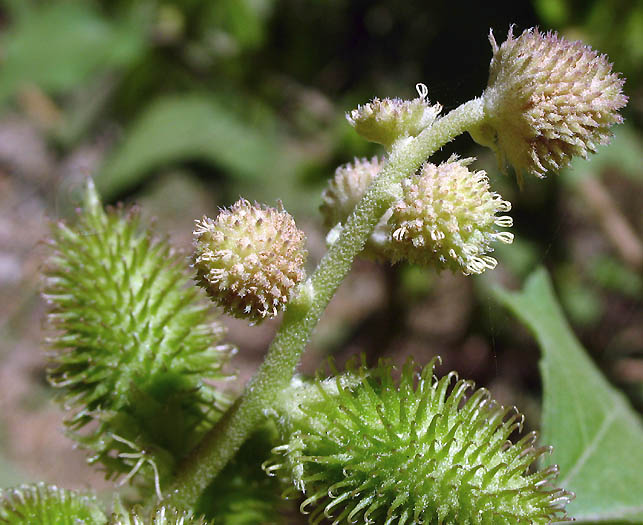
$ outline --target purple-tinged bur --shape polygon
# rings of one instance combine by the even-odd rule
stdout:
[[[511,164],[520,178],[524,171],[540,177],[551,171],[555,172],[568,165],[574,156],[585,157],[596,151],[598,146],[610,142],[610,127],[623,121],[618,111],[626,105],[628,99],[622,92],[624,81],[617,73],[613,73],[608,58],[579,41],[567,41],[553,32],[542,33],[536,28],[530,28],[515,39],[511,28],[505,42],[498,46],[492,32],[489,37],[493,50],[488,85],[482,96],[486,118],[483,124],[470,132],[475,141],[495,150],[502,168],[507,163]]]

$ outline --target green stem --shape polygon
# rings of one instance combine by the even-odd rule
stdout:
[[[388,161],[348,220],[337,241],[332,245],[285,314],[280,329],[272,343],[265,360],[243,394],[180,467],[169,495],[169,503],[181,508],[194,508],[201,493],[234,455],[241,445],[263,420],[265,409],[270,407],[280,392],[288,386],[303,351],[326,306],[351,267],[354,258],[363,248],[376,223],[393,201],[392,188],[418,169],[421,164],[442,146],[463,132],[480,124],[484,118],[481,99],[474,99],[453,110],[415,138],[402,139],[393,145]]]

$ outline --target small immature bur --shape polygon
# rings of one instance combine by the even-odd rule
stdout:
[[[228,210],[222,210],[215,220],[205,217],[197,223],[195,231],[195,264],[198,284],[205,289],[209,296],[229,314],[256,323],[276,315],[283,310],[293,295],[296,286],[305,276],[304,264],[307,255],[304,233],[298,229],[291,215],[284,210],[257,205],[241,199]]]

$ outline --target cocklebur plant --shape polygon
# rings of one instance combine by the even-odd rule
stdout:
[[[624,106],[623,83],[604,58],[585,46],[531,29],[497,47],[494,39],[489,84],[483,94],[440,117],[441,105],[429,103],[424,85],[414,101],[375,99],[346,115],[359,134],[386,147],[385,157],[341,166],[324,194],[322,211],[328,228],[328,252],[305,278],[305,237],[286,210],[240,201],[216,217],[196,221],[193,278],[222,309],[253,324],[284,310],[281,325],[260,368],[239,398],[230,401],[207,382],[219,377],[230,348],[221,342],[221,329],[198,297],[199,287],[189,284],[188,264],[171,255],[166,241],[153,241],[130,213],[104,212],[90,182],[77,226],[55,225],[51,253],[45,274],[45,296],[52,305],[50,316],[54,328],[51,379],[68,407],[70,432],[112,476],[136,482],[145,498],[140,508],[114,511],[111,523],[200,523],[249,523],[225,510],[217,515],[216,495],[252,493],[250,484],[239,480],[247,454],[236,455],[245,441],[272,418],[280,431],[273,457],[263,467],[288,485],[287,494],[302,496],[301,509],[313,522],[398,524],[425,523],[547,523],[568,519],[564,507],[574,495],[555,486],[556,467],[538,470],[534,462],[550,448],[535,445],[535,433],[514,437],[522,427],[522,416],[493,402],[487,392],[452,374],[434,377],[434,361],[424,368],[408,362],[397,382],[387,362],[370,369],[364,365],[310,383],[292,376],[323,311],[358,255],[373,250],[379,259],[408,262],[470,275],[495,267],[494,242],[512,242],[510,204],[492,190],[485,173],[473,167],[475,159],[454,157],[436,166],[429,158],[445,144],[466,131],[520,171],[541,175],[564,166],[574,156],[583,156],[608,140],[610,125],[621,121],[618,110]],[[34,497],[16,497],[27,507],[44,508],[42,522],[59,522],[60,508],[69,520],[106,524],[108,512],[96,511],[92,499],[40,485],[25,490]],[[1,493],[0,517],[6,521],[21,513],[11,492]],[[256,507],[255,522],[279,522],[265,507]],[[240,505],[251,508],[243,496]]]

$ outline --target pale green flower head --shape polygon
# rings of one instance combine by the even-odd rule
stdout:
[[[274,316],[284,309],[294,293],[296,285],[305,277],[304,265],[307,254],[305,247],[305,234],[298,229],[292,216],[286,211],[251,203],[241,198],[229,209],[222,210],[215,220],[205,217],[196,223],[194,264],[197,271],[197,283],[205,289],[209,296],[229,314],[255,323]]]
[[[512,243],[514,234],[499,229],[512,226],[512,217],[496,214],[511,210],[511,204],[491,189],[485,171],[472,172],[467,168],[474,158],[460,159],[453,156],[448,161],[438,165],[426,162],[419,174],[402,181],[403,196],[392,207],[392,214],[389,221],[392,232],[389,248],[389,255],[393,261],[405,260],[418,264],[470,274],[478,274],[495,267],[498,262],[488,254],[493,251],[493,242]]]
[[[404,100],[397,98],[390,99],[386,98],[382,99],[374,98],[371,102],[359,106],[346,115],[348,121],[362,137],[370,141],[382,144],[389,147],[397,140],[404,137],[414,137],[433,124],[443,108],[440,104],[431,105],[427,99],[428,90],[422,83],[416,86],[419,97],[412,100]]]
[[[327,237],[328,244],[332,244],[333,238],[343,226],[372,183],[377,177],[384,164],[383,160],[376,157],[369,159],[356,159],[352,162],[339,166],[336,170],[334,176],[329,182],[322,194],[322,204],[320,208],[326,228],[330,230]],[[387,220],[391,212],[387,212],[376,225],[360,255],[375,260],[387,260],[387,247],[390,241]]]
[[[322,204],[320,208],[326,228],[331,228],[338,223],[344,223],[366,192],[370,185],[377,176],[383,165],[383,161],[376,157],[369,159],[356,159],[352,162],[342,165],[337,168],[333,177],[322,194]]]

